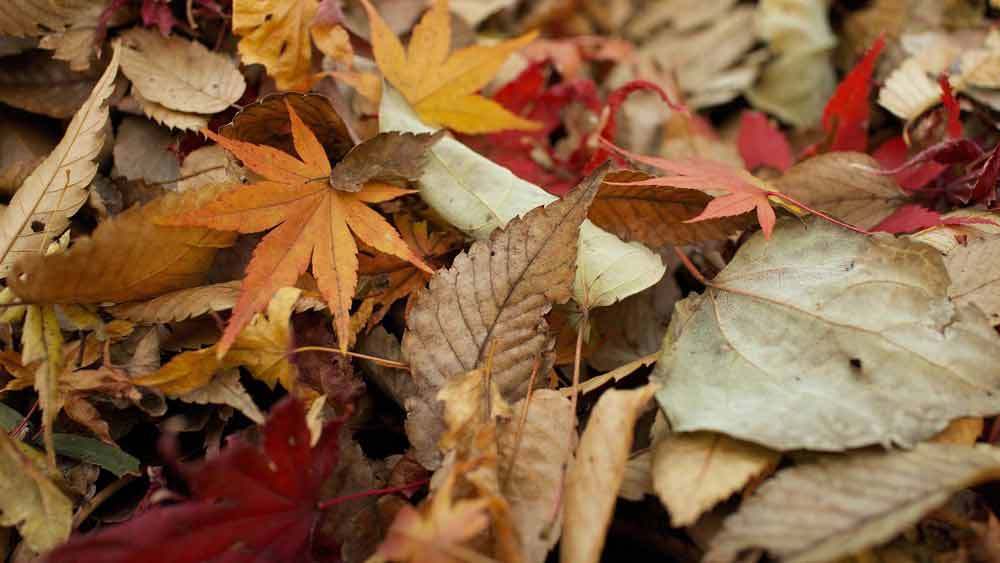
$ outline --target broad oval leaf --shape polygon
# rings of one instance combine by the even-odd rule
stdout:
[[[421,177],[420,192],[425,201],[455,227],[478,239],[487,239],[493,230],[533,208],[549,203],[557,198],[538,187],[520,179],[508,170],[475,152],[455,139],[445,137],[429,150],[430,157]],[[626,243],[586,221],[581,226],[577,274],[573,297],[580,303],[591,308],[609,305],[656,283],[665,274],[665,268],[657,255],[639,243]],[[422,123],[401,95],[391,87],[385,86],[379,113],[381,131],[434,132]]]
[[[915,523],[925,514],[943,505],[958,490],[1000,477],[1000,449],[985,444],[974,447],[940,444],[923,444],[911,451],[861,452],[784,470],[764,485],[733,515],[729,517],[704,558],[705,562],[722,563],[736,560],[741,551],[760,547],[785,563],[804,563],[839,560],[886,541]]]
[[[665,385],[657,397],[675,431],[714,430],[780,450],[807,449],[835,451],[875,444],[912,445],[941,431],[952,418],[1000,413],[1000,340],[979,309],[953,303],[947,296],[949,279],[935,248],[885,235],[866,237],[815,219],[805,221],[785,220],[768,243],[759,235],[750,239],[704,293],[678,303],[654,376]]]

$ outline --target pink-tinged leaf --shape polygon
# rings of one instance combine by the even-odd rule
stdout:
[[[785,136],[768,118],[765,114],[755,111],[743,111],[737,142],[739,152],[749,170],[755,170],[761,166],[766,166],[774,169],[783,172],[792,166],[794,160],[791,148]]]
[[[941,215],[935,211],[927,209],[917,204],[908,204],[903,206],[872,229],[873,232],[880,231],[896,234],[903,234],[910,233],[933,227],[948,225],[986,224],[998,226],[998,222],[982,217],[971,217],[967,216],[947,217]]]
[[[714,198],[700,215],[687,221],[691,222],[736,215],[755,209],[759,223],[766,238],[770,236],[776,221],[775,213],[769,201],[769,191],[760,185],[759,180],[744,170],[731,167],[719,162],[703,159],[670,160],[633,153],[602,139],[602,143],[605,148],[632,160],[674,175],[653,178],[632,182],[608,182],[617,185],[658,186],[697,190],[710,193],[724,190],[728,195]]]
[[[899,186],[905,191],[912,193],[920,190],[944,172],[948,166],[932,161],[914,164],[909,167],[903,167],[909,156],[909,148],[902,136],[897,136],[884,143],[871,154],[883,170],[897,169],[901,170],[893,175]]]
[[[310,436],[302,404],[289,396],[276,405],[263,429],[262,445],[258,446],[239,440],[230,443],[219,456],[195,465],[180,467],[192,491],[192,499],[175,505],[153,508],[125,523],[73,538],[47,555],[45,561],[49,563],[195,563],[205,561],[216,563],[310,561],[310,538],[318,515],[321,487],[338,461],[338,440],[340,421],[328,423],[317,446],[310,448]]]
[[[865,55],[840,83],[825,107],[822,122],[823,128],[830,137],[829,151],[850,151],[867,152],[867,132],[870,114],[870,97],[873,74],[876,60],[885,45],[885,38],[883,33]]]
[[[1000,143],[994,150],[993,150],[978,176],[976,183],[971,193],[971,201],[979,203],[984,203],[988,206],[992,208],[997,199],[997,194],[998,180],[1000,180]]]
[[[960,106],[954,94],[947,76],[943,74],[938,79],[939,85],[942,91],[942,102],[947,114],[947,133],[950,138],[957,139],[962,137],[962,125],[960,119]]]
[[[153,26],[157,27],[163,36],[168,36],[177,22],[173,15],[171,7],[168,0],[143,0],[140,14],[144,25],[151,27]]]

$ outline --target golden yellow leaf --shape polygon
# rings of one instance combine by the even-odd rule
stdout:
[[[43,435],[49,463],[51,467],[55,467],[55,452],[53,443],[52,426],[56,416],[62,407],[63,399],[59,391],[59,378],[62,373],[65,359],[62,352],[63,338],[53,306],[28,306],[24,329],[24,345],[22,355],[22,364],[26,365],[40,360],[41,364],[33,379],[42,413]]]
[[[510,55],[534,40],[536,33],[531,33],[491,46],[470,46],[450,54],[451,26],[447,0],[435,0],[431,8],[414,28],[408,48],[404,50],[403,45],[368,0],[362,0],[369,18],[371,40],[376,62],[387,80],[399,90],[424,122],[437,126],[445,126],[464,133],[483,133],[507,129],[533,130],[539,128],[541,124],[520,118],[495,102],[475,93],[488,83]]]
[[[45,474],[41,468],[4,432],[0,432],[0,498],[0,526],[16,526],[30,549],[36,552],[45,552],[66,540],[70,534],[73,514],[73,504]]]
[[[281,90],[303,90],[308,88],[312,44],[310,40],[309,27],[319,5],[318,0],[235,0],[233,7],[233,32],[242,37],[237,48],[246,64],[257,63],[264,65]]]
[[[928,441],[934,443],[957,444],[971,445],[974,444],[982,433],[984,428],[984,421],[982,417],[963,417],[951,421],[946,428]]]

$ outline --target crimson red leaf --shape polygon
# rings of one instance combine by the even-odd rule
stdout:
[[[848,74],[838,86],[825,107],[822,122],[823,128],[831,138],[830,151],[852,151],[867,152],[867,131],[870,112],[869,98],[871,89],[871,79],[875,66],[875,62],[886,42],[883,34],[875,42],[866,54]]]
[[[765,114],[755,111],[743,111],[737,142],[739,152],[748,170],[754,170],[761,166],[766,166],[782,172],[788,169],[793,163],[793,157],[790,145],[782,132],[770,122]]]
[[[175,505],[154,508],[124,524],[107,528],[92,534],[77,536],[47,555],[48,563],[245,563],[272,563],[310,560],[310,536],[319,512],[320,488],[338,461],[339,421],[327,425],[318,444],[312,448],[303,406],[296,399],[286,398],[273,408],[264,428],[261,447],[242,441],[231,443],[219,456],[199,464],[181,467],[192,492],[192,500]]]
[[[942,74],[939,78],[938,82],[942,90],[942,100],[947,116],[947,125],[946,129],[949,137],[955,139],[962,137],[962,125],[960,119],[960,107],[955,97],[947,76]]]
[[[916,204],[908,204],[901,207],[880,223],[870,230],[875,231],[882,231],[895,234],[908,233],[943,224],[940,214]]]
[[[992,207],[997,198],[997,185],[1000,178],[1000,144],[998,144],[989,157],[978,177],[975,186],[972,191],[971,196],[972,201],[984,203]]]
[[[902,189],[911,193],[919,190],[946,171],[947,166],[933,161],[929,161],[912,165],[906,169],[901,166],[908,161],[909,148],[903,136],[897,136],[885,142],[874,151],[872,155],[882,168],[886,170],[893,169],[900,169],[900,171],[894,174],[894,178]]]

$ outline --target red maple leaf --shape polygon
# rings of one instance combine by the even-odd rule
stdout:
[[[262,443],[260,447],[241,440],[232,443],[215,459],[180,467],[192,493],[190,500],[173,505],[154,508],[123,524],[85,535],[79,535],[47,554],[47,563],[189,563],[203,562],[224,563],[271,563],[294,561],[310,561],[310,537],[320,512],[320,488],[338,462],[338,437],[341,421],[329,422],[316,446],[312,447],[302,404],[289,396],[274,407],[262,431]]]
[[[782,172],[791,167],[794,161],[791,148],[784,134],[772,124],[765,114],[755,111],[744,111],[741,117],[737,146],[747,168],[752,171],[761,166],[766,166]]]
[[[869,100],[876,59],[885,45],[885,38],[883,34],[875,42],[866,54],[848,74],[838,86],[825,107],[822,120],[823,129],[828,133],[829,151],[852,151],[867,152],[867,132],[870,114],[870,105]]]

